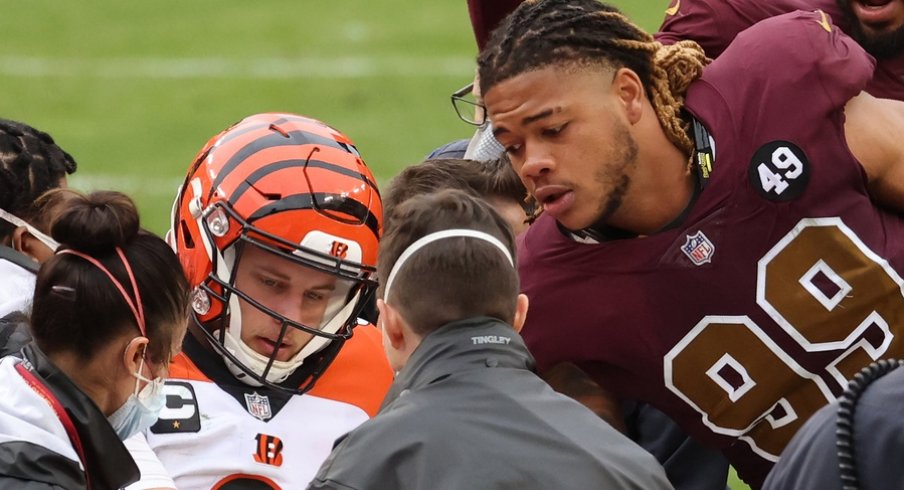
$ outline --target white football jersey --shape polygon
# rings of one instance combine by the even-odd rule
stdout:
[[[183,353],[173,363],[166,385],[167,403],[157,423],[146,434],[148,443],[180,490],[201,489],[304,489],[331,451],[334,441],[375,414],[392,380],[392,374],[385,357],[378,332],[373,326],[359,326],[313,389],[304,395],[287,395],[273,390],[245,385],[230,376],[230,383],[218,383],[208,377],[209,369],[204,371]]]

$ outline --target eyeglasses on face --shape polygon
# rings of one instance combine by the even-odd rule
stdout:
[[[480,126],[484,124],[486,120],[486,108],[482,103],[478,102],[473,93],[474,83],[469,84],[452,93],[450,98],[454,109],[461,120],[471,125]]]

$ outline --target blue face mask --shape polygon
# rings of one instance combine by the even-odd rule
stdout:
[[[163,390],[164,380],[161,376],[151,381],[140,374],[143,366],[143,359],[142,359],[137,373],[131,373],[136,379],[135,390],[121,407],[108,417],[108,421],[121,440],[125,440],[132,436],[149,428],[157,421],[159,414],[166,402],[166,396]],[[141,380],[147,383],[144,388],[139,391],[138,387]]]

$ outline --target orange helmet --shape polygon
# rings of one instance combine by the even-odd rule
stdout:
[[[349,137],[319,121],[292,114],[267,113],[249,116],[212,138],[196,157],[174,202],[169,240],[177,252],[193,290],[192,315],[235,377],[251,385],[264,385],[291,392],[306,392],[331,362],[358,322],[358,315],[375,291],[374,273],[382,221],[382,205],[375,181]],[[243,253],[249,253],[250,247],[333,278],[336,282],[325,299],[322,317],[317,324],[305,324],[282,315],[235,284]],[[278,338],[271,339],[277,347],[269,354],[257,351],[243,341],[240,303],[264,313],[280,324]],[[277,360],[278,347],[291,329],[298,329],[314,336],[287,360]]]

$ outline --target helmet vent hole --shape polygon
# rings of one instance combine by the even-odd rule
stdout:
[[[186,248],[191,249],[195,247],[194,241],[191,233],[185,220],[180,220],[181,235],[183,239]]]
[[[283,136],[287,138],[290,138],[289,134],[285,130],[274,124],[270,124],[269,129],[278,132]]]

